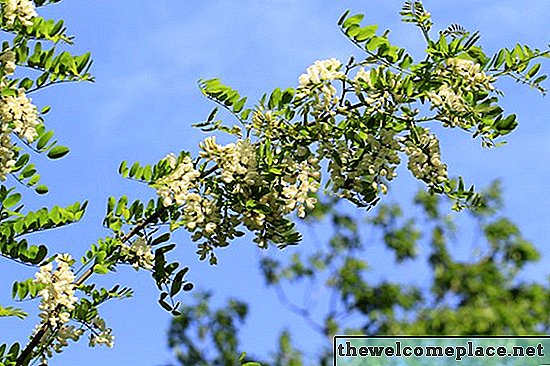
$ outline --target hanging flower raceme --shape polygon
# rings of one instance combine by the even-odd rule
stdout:
[[[359,93],[361,89],[361,83],[365,83],[369,89],[374,87],[371,80],[371,74],[370,70],[365,70],[365,68],[364,67],[360,67],[356,73],[352,81],[354,86],[357,93]]]
[[[295,176],[290,176],[283,178],[283,179],[290,184],[283,188],[282,194],[285,199],[285,212],[288,213],[297,210],[298,217],[303,218],[306,216],[305,208],[312,209],[317,202],[316,197],[310,197],[310,193],[316,193],[320,185],[320,169],[317,158],[310,157],[308,160],[300,163],[294,163],[291,168],[299,173]]]
[[[409,169],[415,177],[425,182],[431,187],[436,187],[448,180],[447,167],[441,160],[439,142],[435,135],[429,133],[429,129],[417,129],[418,135],[418,141],[409,136],[402,138],[401,140],[405,147],[405,151],[409,159],[408,164]]]
[[[446,61],[447,68],[446,72],[458,74],[461,78],[461,80],[464,84],[464,90],[486,90],[490,91],[495,89],[491,82],[496,81],[494,77],[486,75],[481,69],[481,65],[469,60],[455,58],[451,58]]]
[[[329,169],[335,192],[343,198],[350,198],[357,194],[364,196],[368,195],[373,189],[377,192],[387,193],[388,188],[386,182],[393,180],[397,175],[395,171],[400,161],[399,153],[401,148],[394,131],[383,128],[376,134],[365,134],[364,139],[364,146],[360,148],[350,148],[345,141],[339,141],[334,150],[332,146],[324,148],[324,155],[331,156],[338,155],[338,160],[334,159],[329,162]]]
[[[0,54],[0,61],[5,75],[11,75],[15,72],[16,66],[16,57],[15,53],[11,50],[6,50]]]
[[[235,193],[243,190],[242,184],[247,185],[252,185],[256,184],[259,177],[257,170],[256,152],[255,148],[248,139],[242,140],[222,146],[216,143],[215,137],[208,137],[200,145],[202,151],[200,155],[201,157],[216,163],[221,171],[221,178],[226,183],[231,183],[236,182]]]
[[[148,245],[147,240],[139,236],[130,246],[123,245],[121,250],[121,254],[124,255],[135,270],[139,270],[139,267],[150,271],[153,267],[154,261],[154,255],[150,245]]]
[[[17,19],[23,26],[29,27],[33,25],[33,20],[37,15],[37,14],[33,0],[6,0],[3,4],[2,11],[5,22],[4,24],[8,27],[13,27]]]
[[[447,84],[443,84],[438,89],[437,93],[433,92],[428,92],[427,95],[430,100],[434,106],[439,107],[452,111],[461,112],[467,112],[467,107],[463,98],[462,95],[457,93],[457,91]]]
[[[14,146],[11,140],[11,133],[14,132],[20,137],[32,143],[38,134],[36,129],[40,122],[38,111],[29,98],[27,98],[23,89],[20,89],[11,95],[7,95],[0,97],[0,180],[4,181],[15,164],[15,159]],[[15,57],[13,51],[5,51],[0,57],[5,73],[13,72],[15,68]],[[0,80],[0,88],[6,87],[6,79]]]
[[[9,174],[15,164],[15,154],[13,150],[13,146],[11,142],[11,131],[6,123],[0,122],[0,180],[5,181],[7,174]]]
[[[466,129],[472,126],[470,122],[465,116],[465,113],[469,113],[472,110],[465,98],[466,94],[472,92],[489,92],[495,89],[492,84],[495,80],[495,78],[486,74],[481,70],[481,66],[473,61],[456,58],[450,58],[441,66],[436,71],[435,75],[444,81],[436,91],[427,92],[426,95],[434,107],[440,109],[441,112],[439,118],[451,127],[457,126]]]
[[[279,118],[273,114],[271,110],[264,111],[260,109],[256,109],[253,114],[252,119],[252,124],[256,134],[259,135],[263,135],[271,139],[278,139],[282,137],[284,133],[280,128],[281,122]]]
[[[35,282],[43,287],[38,293],[41,298],[41,302],[39,308],[41,311],[40,316],[42,323],[47,324],[54,328],[59,325],[67,323],[70,319],[70,312],[74,309],[75,304],[78,299],[75,295],[75,276],[71,268],[72,260],[70,255],[67,254],[56,257],[57,267],[54,272],[52,263],[42,266],[35,276]]]
[[[68,340],[78,341],[85,332],[84,328],[68,324],[71,318],[71,312],[75,309],[78,299],[75,295],[75,275],[71,268],[73,260],[69,254],[58,255],[56,260],[57,266],[54,271],[52,263],[42,266],[36,274],[34,282],[43,288],[37,294],[42,298],[39,306],[41,323],[37,325],[35,332],[45,328],[46,332],[41,339],[42,364],[47,364],[47,358],[52,357],[53,352],[61,352],[64,347],[68,346]],[[90,346],[101,345],[113,346],[114,337],[111,329],[106,327],[104,320],[96,315],[88,325],[90,332]]]
[[[307,68],[306,73],[299,76],[299,85],[295,96],[299,100],[306,98],[311,98],[313,109],[318,114],[324,112],[328,112],[332,115],[336,114],[332,109],[339,101],[336,88],[332,85],[332,81],[345,78],[345,75],[340,70],[342,66],[341,62],[334,58],[317,61],[311,66]]]
[[[301,75],[299,78],[300,88],[305,89],[319,84],[324,81],[330,81],[343,78],[344,74],[340,70],[342,65],[340,61],[332,57],[331,59],[314,61],[316,62],[311,66],[306,69],[306,73]]]
[[[3,124],[12,124],[13,126],[12,130],[22,138],[26,139],[29,142],[33,142],[38,134],[36,128],[40,123],[38,111],[36,107],[26,95],[23,89],[19,89],[15,95],[4,96],[0,101],[0,118]]]
[[[89,338],[89,346],[94,347],[100,345],[104,345],[110,348],[114,347],[114,340],[115,338],[112,334],[112,329],[106,326],[105,320],[98,316],[95,316],[91,324],[91,330]]]
[[[196,187],[196,179],[201,175],[198,171],[194,169],[192,160],[189,156],[185,156],[179,162],[177,157],[173,154],[169,154],[165,159],[173,170],[170,174],[157,181],[154,186],[157,188],[158,195],[162,198],[164,206],[169,206],[174,204],[178,205],[182,205],[186,202],[191,190]]]

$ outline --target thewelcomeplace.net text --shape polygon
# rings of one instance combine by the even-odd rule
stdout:
[[[465,345],[459,346],[454,345],[452,346],[430,345],[414,346],[406,345],[404,347],[400,341],[396,341],[395,345],[389,346],[367,345],[369,346],[355,346],[349,340],[344,343],[338,344],[335,351],[338,357],[439,357],[454,358],[454,360],[459,361],[466,357],[544,357],[544,347],[541,343],[531,346],[514,346],[510,347],[502,346],[493,346],[489,345],[483,346],[475,346],[472,341],[468,341]]]

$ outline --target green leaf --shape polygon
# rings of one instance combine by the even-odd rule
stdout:
[[[340,17],[337,23],[338,26],[341,26],[348,15],[349,15],[350,11],[349,9],[345,11]]]
[[[517,126],[516,115],[512,114],[507,117],[496,122],[495,124],[495,128],[500,132],[504,134],[509,132],[513,130]]]
[[[164,292],[162,292],[159,299],[158,298],[158,302],[165,310],[170,311],[174,310],[173,309],[172,306],[170,306],[165,300],[167,296],[168,298],[168,293]]]
[[[8,355],[12,355],[10,356],[15,359],[19,354],[20,348],[20,347],[19,343],[14,343],[10,348],[8,352]]]
[[[109,271],[105,266],[100,264],[95,264],[93,268],[93,272],[99,274],[107,274]]]
[[[0,305],[0,317],[17,317],[20,319],[24,319],[28,314],[24,311],[22,309],[16,308],[10,306],[6,307],[4,307]],[[2,353],[4,352],[0,352],[0,356]]]
[[[500,50],[496,56],[493,66],[498,69],[503,64],[505,57],[506,50]]]
[[[59,146],[55,146],[47,153],[48,158],[55,160],[55,159],[59,159],[63,157],[69,153],[69,148],[65,146],[63,146],[57,145]]]
[[[170,296],[174,296],[179,293],[182,287],[183,283],[183,278],[186,272],[187,272],[184,268],[184,270],[179,271],[174,278],[173,282],[172,283],[170,292]]]
[[[359,29],[358,33],[357,34],[354,38],[357,42],[362,42],[370,38],[376,34],[376,30],[378,29],[378,25],[371,25]]]
[[[247,99],[248,98],[244,97],[239,100],[233,105],[233,110],[235,113],[239,113],[242,111]]]
[[[17,193],[16,193],[7,197],[2,203],[2,204],[5,208],[9,208],[15,206],[21,199],[21,194]]]
[[[209,122],[213,121],[218,111],[218,107],[215,107],[211,112],[208,117],[207,120],[207,122]]]
[[[545,80],[546,78],[547,80],[547,75],[542,75],[540,76],[533,81],[534,84],[538,84]]]
[[[122,161],[122,162],[119,167],[119,171],[118,169],[120,175],[125,178],[129,176],[128,175],[127,161]]]
[[[49,131],[45,133],[39,138],[39,139],[37,143],[37,148],[38,150],[42,150],[47,144],[53,136],[54,132],[53,131]]]
[[[136,175],[140,167],[140,164],[137,162],[135,162],[130,169],[129,175],[131,179],[132,178]]]
[[[170,239],[171,234],[169,233],[165,233],[156,238],[152,241],[151,246],[153,246],[166,242]]]
[[[357,14],[350,17],[345,20],[342,27],[344,28],[348,28],[352,26],[352,25],[356,25],[360,23],[364,18],[364,15],[362,14]]]
[[[24,154],[19,157],[14,166],[12,169],[13,172],[16,172],[22,169],[30,160],[30,155],[28,154]]]
[[[46,194],[49,192],[49,188],[47,186],[43,185],[38,185],[35,189],[36,193],[41,194],[39,195]]]

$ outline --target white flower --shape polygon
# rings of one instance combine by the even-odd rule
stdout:
[[[3,15],[6,20],[5,24],[9,27],[12,27],[15,23],[16,19],[20,21],[23,25],[28,27],[33,25],[32,19],[37,16],[34,3],[32,0],[6,0],[2,7]]]
[[[214,233],[217,227],[218,226],[214,223],[210,222],[207,224],[206,225],[204,231],[209,234],[210,234]]]
[[[361,83],[366,83],[369,88],[373,88],[372,82],[370,76],[370,69],[369,71],[365,71],[365,70],[362,66],[357,72],[353,79],[353,82],[355,86],[359,88],[361,87]]]
[[[463,59],[455,58],[451,58],[446,61],[447,66],[454,72],[459,74],[463,79],[467,81],[466,90],[493,90],[494,88],[491,84],[495,79],[491,76],[486,75],[483,71],[480,71],[481,67],[480,65],[472,61]]]
[[[120,253],[125,254],[135,270],[139,270],[139,268],[143,268],[150,271],[153,267],[154,259],[154,255],[151,248],[143,237],[139,237],[129,246],[124,245]]]
[[[306,69],[306,73],[301,75],[299,78],[299,86],[296,95],[298,99],[303,98],[311,94],[316,87],[323,83],[320,88],[321,92],[325,94],[325,102],[334,98],[335,96],[336,90],[330,83],[332,80],[341,79],[345,77],[343,73],[339,71],[342,65],[340,61],[334,58],[325,60],[318,60],[311,66]]]
[[[460,91],[457,91],[447,84],[442,84],[437,92],[438,93],[430,92],[427,93],[428,98],[434,106],[453,111],[458,112],[466,112],[468,109],[462,96]]]
[[[409,137],[401,139],[405,146],[405,151],[409,158],[408,165],[409,169],[415,177],[422,180],[432,187],[437,186],[448,179],[447,170],[447,166],[441,162],[439,142],[435,135],[430,134],[428,129],[423,129],[419,131],[419,141],[415,142]]]
[[[13,131],[21,137],[26,139],[29,142],[33,142],[37,135],[36,128],[40,123],[38,111],[36,107],[31,103],[31,99],[27,98],[23,89],[19,89],[16,95],[4,96],[0,101],[0,118],[3,124],[13,123]]]
[[[165,159],[169,164],[169,166],[173,169],[175,169],[177,165],[177,158],[175,154],[171,153],[169,153],[165,158]]]
[[[186,226],[191,232],[199,228],[204,229],[205,234],[209,236],[214,233],[215,228],[218,227],[216,223],[220,221],[220,214],[213,199],[207,197],[203,197],[197,194],[189,195],[189,198],[184,206],[182,211],[183,215],[182,219]]]
[[[8,128],[7,124],[0,122],[0,180],[4,181],[11,170],[15,164],[15,160],[14,158],[15,154],[13,150],[13,146],[11,142],[11,138],[10,134],[11,130]]]
[[[77,342],[84,333],[82,327],[78,328],[73,325],[63,325],[55,329],[48,328],[40,343],[38,348],[42,348],[41,363],[43,365],[47,365],[47,358],[53,356],[53,352],[59,353],[63,352],[63,348],[68,346],[68,341],[71,340]],[[38,331],[38,327],[35,331]]]
[[[15,72],[16,66],[16,62],[15,64],[16,57],[15,53],[11,50],[6,50],[1,54],[0,55],[0,61],[2,64],[6,75],[11,75]]]
[[[94,347],[98,345],[105,345],[110,348],[112,348],[114,344],[114,340],[115,338],[112,334],[112,329],[107,327],[104,320],[100,317],[96,316],[92,322],[91,326],[95,329],[91,332],[89,340],[89,346]]]
[[[239,139],[236,143],[232,143],[222,146],[216,143],[215,137],[207,137],[200,145],[202,152],[200,153],[201,157],[211,160],[216,163],[221,170],[221,176],[223,181],[228,184],[236,181],[250,186],[255,185],[259,177],[257,170],[256,149],[254,145],[247,139],[243,140]],[[242,192],[243,184],[238,184],[235,188],[235,193]]]
[[[261,229],[264,225],[266,217],[264,214],[253,211],[247,211],[243,213],[243,223],[248,229],[253,230],[257,230]]]
[[[72,311],[78,298],[74,296],[75,290],[75,276],[70,266],[72,258],[67,254],[56,258],[57,266],[56,270],[52,272],[54,266],[50,263],[41,267],[35,276],[35,283],[39,284],[44,287],[38,293],[42,298],[39,306],[42,323],[51,325],[53,328],[66,323],[70,320],[70,311]]]
[[[324,147],[325,155],[337,154],[339,158],[340,164],[333,160],[329,162],[329,170],[335,193],[342,197],[348,198],[352,197],[355,192],[363,197],[366,191],[366,187],[370,187],[385,194],[387,191],[387,187],[384,182],[393,180],[397,175],[395,171],[400,162],[399,151],[402,149],[399,143],[395,138],[396,132],[382,128],[377,134],[369,133],[364,136],[364,147],[359,149],[350,149],[345,141],[340,141],[336,146]]]
[[[192,161],[188,155],[184,157],[179,165],[177,165],[177,159],[173,154],[169,154],[165,159],[173,170],[170,174],[157,181],[154,185],[157,189],[158,195],[162,198],[164,206],[170,206],[174,204],[179,206],[185,203],[191,190],[196,187],[196,181],[200,174],[197,170],[194,169]]]
[[[285,199],[285,212],[289,213],[297,209],[298,217],[303,218],[306,216],[305,210],[306,208],[313,209],[318,200],[314,197],[310,197],[309,194],[317,192],[320,185],[319,181],[320,177],[318,162],[313,157],[308,160],[296,165],[296,169],[299,171],[296,177],[290,177],[286,180],[293,182],[293,183],[283,188],[282,194]]]
[[[329,59],[315,61],[315,63],[311,66],[306,69],[306,73],[301,75],[299,78],[299,82],[301,87],[306,87],[312,84],[317,84],[323,81],[329,81],[342,78],[345,75],[339,71],[342,65],[340,61],[334,58]]]
[[[75,342],[78,341],[84,332],[84,330],[80,328],[76,328],[74,325],[64,325],[57,330],[55,339],[51,346],[55,352],[59,353],[62,352],[62,348],[67,347],[69,339]]]
[[[473,61],[456,58],[449,58],[446,63],[438,68],[435,74],[443,79],[443,82],[436,91],[431,91],[425,94],[432,104],[432,108],[437,108],[441,111],[439,118],[447,124],[452,127],[458,126],[465,129],[471,127],[470,123],[464,118],[464,113],[469,112],[470,109],[463,96],[470,92],[481,92],[494,90],[493,82],[495,78],[487,75],[481,70],[481,66]]]

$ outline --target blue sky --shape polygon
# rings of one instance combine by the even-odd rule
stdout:
[[[76,36],[75,52],[91,51],[95,61],[93,71],[97,83],[56,87],[33,97],[38,106],[51,104],[53,109],[46,120],[59,139],[72,148],[71,155],[59,162],[41,163],[43,180],[52,187],[49,196],[30,199],[30,207],[69,203],[90,198],[89,212],[80,224],[37,238],[49,242],[53,249],[79,254],[98,238],[107,234],[100,226],[109,195],[150,198],[154,191],[118,177],[116,169],[122,160],[154,162],[170,152],[184,150],[196,151],[197,142],[205,136],[190,126],[206,117],[213,105],[201,95],[195,84],[199,78],[219,77],[252,100],[276,87],[296,86],[299,75],[315,60],[334,57],[344,60],[357,50],[337,31],[336,20],[346,8],[365,13],[367,22],[392,29],[391,40],[419,54],[422,50],[421,36],[414,27],[399,23],[400,1],[244,0],[240,1],[96,0],[92,1],[72,0],[45,9],[41,14],[65,19],[71,33]],[[548,273],[550,225],[550,192],[546,185],[550,180],[550,103],[535,91],[508,81],[499,85],[508,92],[503,104],[508,112],[518,113],[520,124],[505,147],[489,151],[479,148],[479,142],[455,131],[444,134],[442,142],[443,156],[454,174],[460,174],[480,188],[497,177],[503,180],[508,215],[520,225],[526,237],[533,240],[545,255],[543,263],[529,270],[528,277],[543,280]],[[214,268],[198,262],[193,245],[183,233],[176,235],[179,260],[191,266],[190,277],[200,289],[214,289],[217,302],[231,295],[251,301],[251,316],[242,336],[246,347],[262,354],[272,349],[275,337],[283,327],[291,327],[303,347],[319,347],[321,339],[309,336],[309,329],[301,320],[282,309],[272,291],[264,289],[256,266],[258,251],[250,240],[242,240],[219,254],[220,265]],[[117,282],[134,287],[136,293],[134,299],[107,304],[102,312],[117,336],[115,349],[87,349],[83,341],[52,361],[54,365],[159,365],[173,360],[165,344],[169,317],[156,303],[156,288],[146,274],[124,269],[116,275],[100,280],[107,285]],[[481,43],[488,52],[520,42],[543,48],[548,44],[548,19],[550,15],[550,2],[501,0],[475,1],[426,0],[425,5],[433,13],[436,29],[457,22],[469,29],[481,31]],[[22,340],[29,332],[29,324],[16,320],[1,321],[0,334],[8,340]],[[393,186],[394,197],[409,196],[417,187],[404,177]],[[13,271],[23,278],[33,276],[32,271],[22,271],[4,262],[0,271],[2,278]],[[10,284],[4,283],[0,300],[3,304]],[[544,62],[546,72],[550,72],[550,62]],[[291,254],[290,248],[281,257]]]

